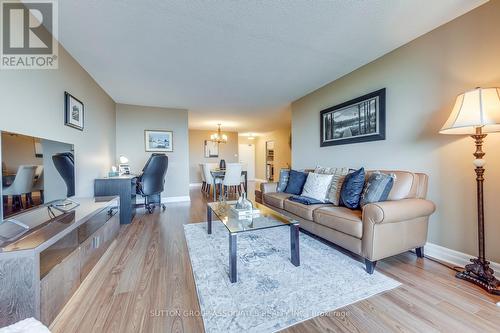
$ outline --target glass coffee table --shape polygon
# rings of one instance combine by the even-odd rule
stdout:
[[[253,207],[259,210],[261,214],[246,218],[239,218],[237,213],[232,210],[230,206],[236,204],[236,201],[229,201],[225,202],[220,201],[207,203],[207,214],[208,234],[212,234],[212,215],[215,214],[218,219],[223,223],[229,232],[229,276],[232,283],[237,282],[237,234],[259,230],[286,226],[290,227],[290,235],[291,263],[296,266],[300,266],[299,235],[299,223],[261,204],[253,202]]]

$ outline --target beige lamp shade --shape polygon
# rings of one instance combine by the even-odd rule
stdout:
[[[450,116],[440,131],[441,134],[457,134],[468,135],[475,134],[478,127],[482,128],[482,133],[500,132],[500,88],[478,88],[461,94],[457,97],[456,102]]]

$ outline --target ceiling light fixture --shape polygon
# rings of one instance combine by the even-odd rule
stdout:
[[[228,137],[227,139],[227,135],[221,133],[221,125],[219,122],[217,133],[212,134],[210,138],[212,139],[210,141],[218,143],[227,143]]]

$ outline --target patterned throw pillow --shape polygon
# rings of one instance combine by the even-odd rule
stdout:
[[[302,192],[302,190],[307,178],[307,173],[302,172],[294,170],[290,170],[289,179],[286,188],[284,192],[287,193],[296,195],[300,195]]]
[[[314,173],[309,173],[308,175],[302,191],[301,196],[310,198],[315,199],[324,203],[329,200],[328,195],[329,195],[330,185],[332,181],[333,175]]]
[[[365,181],[365,174],[364,167],[360,169],[348,174],[345,178],[341,191],[340,198],[340,205],[352,209],[358,209],[360,200],[361,194],[363,190]]]
[[[290,169],[283,168],[280,170],[280,174],[277,188],[277,192],[284,192],[288,183],[290,173]]]
[[[340,193],[345,177],[349,172],[349,168],[328,168],[317,166],[314,173],[321,174],[328,174],[333,176],[332,179],[329,192],[328,199],[331,203],[338,206],[339,204]]]
[[[396,176],[393,174],[384,174],[378,171],[371,174],[366,182],[363,192],[361,196],[360,205],[362,207],[365,205],[370,203],[386,201],[393,186],[394,181]]]

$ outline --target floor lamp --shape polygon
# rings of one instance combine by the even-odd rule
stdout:
[[[458,96],[454,107],[449,118],[439,133],[446,134],[454,134],[469,135],[475,140],[476,150],[474,154],[475,159],[474,162],[477,186],[478,242],[479,249],[477,258],[470,259],[471,264],[466,265],[464,271],[457,273],[456,277],[473,283],[493,294],[500,295],[500,281],[495,278],[493,270],[489,267],[489,263],[485,258],[484,213],[483,193],[484,173],[485,160],[483,158],[485,154],[482,150],[483,141],[487,134],[493,132],[500,132],[500,88],[478,88],[466,92]]]

